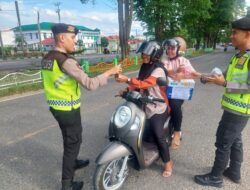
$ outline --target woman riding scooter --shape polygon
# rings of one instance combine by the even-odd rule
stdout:
[[[138,78],[130,78],[122,74],[119,74],[116,79],[119,82],[127,82],[129,85],[128,90],[132,90],[137,89],[143,94],[151,95],[157,98],[164,99],[166,103],[157,102],[154,104],[147,104],[145,107],[145,111],[147,119],[149,119],[150,127],[150,131],[157,145],[162,159],[164,163],[164,170],[162,175],[165,177],[169,177],[172,175],[173,163],[170,159],[168,144],[166,142],[166,136],[163,129],[164,124],[168,117],[169,111],[168,100],[165,93],[165,87],[157,85],[157,78],[162,77],[166,79],[167,75],[167,71],[164,67],[160,60],[163,53],[163,49],[159,43],[155,41],[143,42],[137,52],[142,54],[141,55],[143,62],[139,72]]]
[[[192,66],[189,60],[182,56],[185,53],[186,49],[186,43],[184,39],[180,37],[176,37],[171,39],[167,39],[163,41],[163,47],[166,51],[167,59],[163,60],[163,63],[168,72],[169,76],[170,77],[174,80],[189,79],[194,79],[200,77],[201,74],[196,71],[195,70]],[[172,149],[176,149],[178,148],[180,144],[181,134],[182,112],[182,105],[184,102],[184,100],[178,99],[169,99],[169,103],[171,110],[171,119],[170,123],[172,123],[174,130],[174,135],[172,140],[171,147]]]

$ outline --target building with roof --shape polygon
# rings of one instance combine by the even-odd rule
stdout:
[[[114,35],[112,36],[108,36],[106,37],[109,43],[107,48],[108,48],[110,52],[119,52],[119,48],[120,50],[119,45],[119,37],[118,35]]]
[[[47,38],[43,40],[42,39],[41,43],[45,51],[46,50],[47,51],[52,50],[55,46],[55,42],[54,38]]]
[[[9,29],[1,29],[0,31],[1,35],[0,33],[2,41],[3,44],[2,45],[6,47],[7,46],[15,46],[15,36],[13,30]]]
[[[118,35],[114,35],[112,36],[108,36],[106,37],[109,43],[107,48],[108,48],[110,52],[116,52],[120,51],[119,42],[119,37]],[[145,39],[140,39],[134,38],[136,39],[129,39],[128,42],[131,51],[136,51],[141,44],[144,40]]]
[[[80,41],[84,48],[88,50],[92,50],[95,51],[100,43],[101,42],[100,38],[100,31],[99,29],[95,29],[93,30],[88,28],[84,26],[74,25],[79,29],[79,33],[77,35],[77,40]],[[39,38],[38,24],[30,24],[28,25],[22,25],[21,28],[24,38],[24,40],[29,48],[36,49],[38,49],[40,41]],[[47,45],[54,45],[52,44],[47,42],[51,42],[51,40],[44,40],[53,38],[53,33],[52,35],[51,27],[56,23],[47,22],[43,22],[41,23],[40,24],[40,28],[41,42],[47,43],[46,44]],[[14,27],[13,30],[16,38],[21,37],[20,27]]]

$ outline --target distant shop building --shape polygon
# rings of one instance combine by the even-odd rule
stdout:
[[[119,37],[118,35],[114,35],[112,36],[108,36],[106,37],[109,43],[107,49],[108,47],[109,51],[115,53],[120,51],[119,44]]]
[[[129,39],[128,43],[130,47],[130,51],[134,51],[135,52],[139,47],[144,40],[142,39]]]
[[[112,36],[108,36],[106,37],[109,43],[108,48],[110,52],[118,52],[120,51],[119,42],[119,37],[118,35],[114,35]],[[128,42],[130,49],[130,51],[136,51],[141,44],[144,40],[144,39],[139,38],[141,39],[134,38],[136,39],[129,39]]]
[[[79,30],[79,32],[77,36],[77,41],[82,45],[84,49],[91,52],[91,51],[95,52],[97,50],[97,46],[100,45],[101,40],[100,39],[100,31],[99,29],[95,29],[93,30],[88,28],[84,26],[75,25]],[[27,25],[22,25],[21,28],[24,38],[26,45],[29,49],[36,50],[39,48],[39,43],[40,43],[39,39],[38,24],[31,24]],[[54,44],[52,38],[53,38],[53,34],[52,33],[51,28],[55,23],[46,22],[42,22],[41,24],[40,22],[40,30],[41,40],[43,47],[44,51],[45,50],[51,49]],[[21,33],[18,27],[13,28],[13,29],[15,36],[15,38],[19,38],[21,37]]]

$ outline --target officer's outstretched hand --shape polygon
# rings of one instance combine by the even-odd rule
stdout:
[[[225,82],[225,79],[223,75],[209,75],[211,76],[202,75],[201,78],[201,82],[204,83],[208,83],[206,82],[216,84],[222,86],[224,86]]]
[[[122,72],[122,68],[120,64],[116,66],[111,68],[112,69],[107,70],[104,74],[106,74],[107,77],[118,74]]]
[[[126,82],[128,82],[129,79],[130,78],[123,74],[118,74],[115,78],[116,81],[121,83]]]
[[[190,74],[191,78],[193,79],[197,79],[201,78],[202,75],[200,75],[202,74],[196,71],[192,71]]]

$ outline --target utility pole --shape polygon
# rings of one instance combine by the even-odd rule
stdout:
[[[2,38],[2,33],[0,29],[0,38],[1,52],[1,56],[3,60],[4,58],[4,48]]]
[[[57,2],[54,4],[57,8],[56,12],[58,15],[59,23],[61,23],[60,10],[60,8],[61,2]]]
[[[0,30],[0,38],[1,52],[1,56],[3,60],[4,58],[4,48],[3,44],[2,35],[1,28]],[[1,7],[0,6],[0,11],[2,11]]]
[[[19,28],[19,31],[21,35],[21,45],[23,53],[24,53],[24,42],[23,35],[21,27],[21,22],[19,12],[18,3],[19,2],[15,1],[15,4],[17,16]]]
[[[37,12],[37,22],[38,30],[39,44],[39,51],[42,51],[42,46],[41,37],[40,24],[40,18],[39,9]]]

